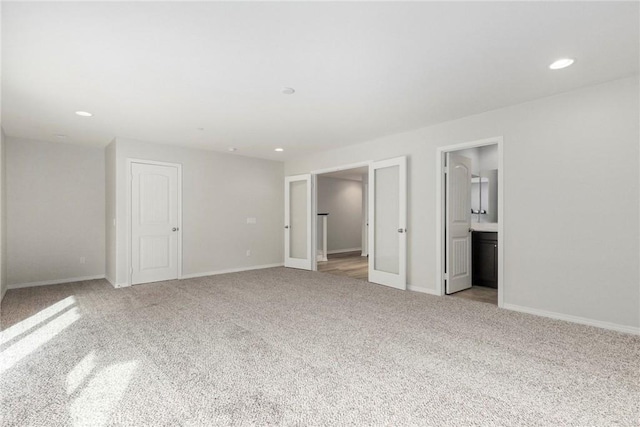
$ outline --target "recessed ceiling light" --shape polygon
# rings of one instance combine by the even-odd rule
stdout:
[[[229,147],[228,150],[229,152],[233,152],[237,151],[237,148],[233,147]]]
[[[283,89],[282,87],[281,93],[286,95],[290,95],[296,92],[295,91],[293,88],[288,87],[284,87]]]
[[[54,136],[61,139],[66,138],[66,135],[62,134],[54,134]]]
[[[94,114],[84,111],[76,111],[75,114],[79,116],[88,117],[94,116],[92,115]]]
[[[568,58],[563,58],[557,60],[550,65],[549,66],[550,69],[555,70],[562,69],[568,67],[574,63],[574,59]]]
[[[274,152],[275,151],[278,152],[282,152],[285,150],[282,148],[275,148]]]

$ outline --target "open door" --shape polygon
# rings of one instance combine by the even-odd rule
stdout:
[[[311,200],[312,195],[311,188],[311,174],[301,175],[285,177],[285,222],[284,229],[285,251],[285,267],[295,268],[308,270],[312,270],[312,230],[311,211],[312,213]]]
[[[406,167],[406,156],[372,163],[370,167],[369,182],[369,281],[380,284],[400,289],[406,289],[406,255],[407,215],[406,196],[407,190]]]
[[[446,269],[445,273],[446,295],[467,289],[472,286],[471,275],[471,210],[470,206],[471,200],[471,172],[472,168],[471,159],[452,153],[447,153],[446,182],[446,224],[445,231],[446,253]]]

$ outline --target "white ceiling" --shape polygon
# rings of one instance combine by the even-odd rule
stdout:
[[[238,147],[238,154],[282,160],[312,152],[355,143],[639,73],[639,2],[552,2],[298,3],[88,2],[2,3],[2,125],[9,136],[58,141],[54,134],[67,134],[65,141],[104,146],[116,136],[215,150]],[[576,57],[576,64],[565,70],[551,71],[546,67],[558,57]],[[91,111],[95,117],[84,119],[73,114],[77,110]],[[297,89],[290,97],[279,93],[285,85]],[[285,147],[285,153],[274,153],[274,147]]]

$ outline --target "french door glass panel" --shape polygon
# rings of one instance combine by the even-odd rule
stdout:
[[[374,174],[375,184],[375,242],[376,248],[374,260],[374,267],[376,270],[395,274],[399,274],[399,242],[400,234],[398,233],[399,219],[399,195],[398,191],[399,179],[399,166],[391,166],[383,168],[376,169]]]
[[[298,259],[307,259],[307,254],[308,239],[307,232],[307,223],[309,215],[307,211],[307,181],[293,181],[289,183],[290,199],[289,207],[290,211],[289,235],[290,251],[290,257]]]

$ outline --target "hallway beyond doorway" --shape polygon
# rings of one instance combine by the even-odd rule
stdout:
[[[351,252],[328,255],[328,261],[322,262],[317,262],[318,271],[363,280],[368,280],[368,257],[362,256],[360,251]]]

